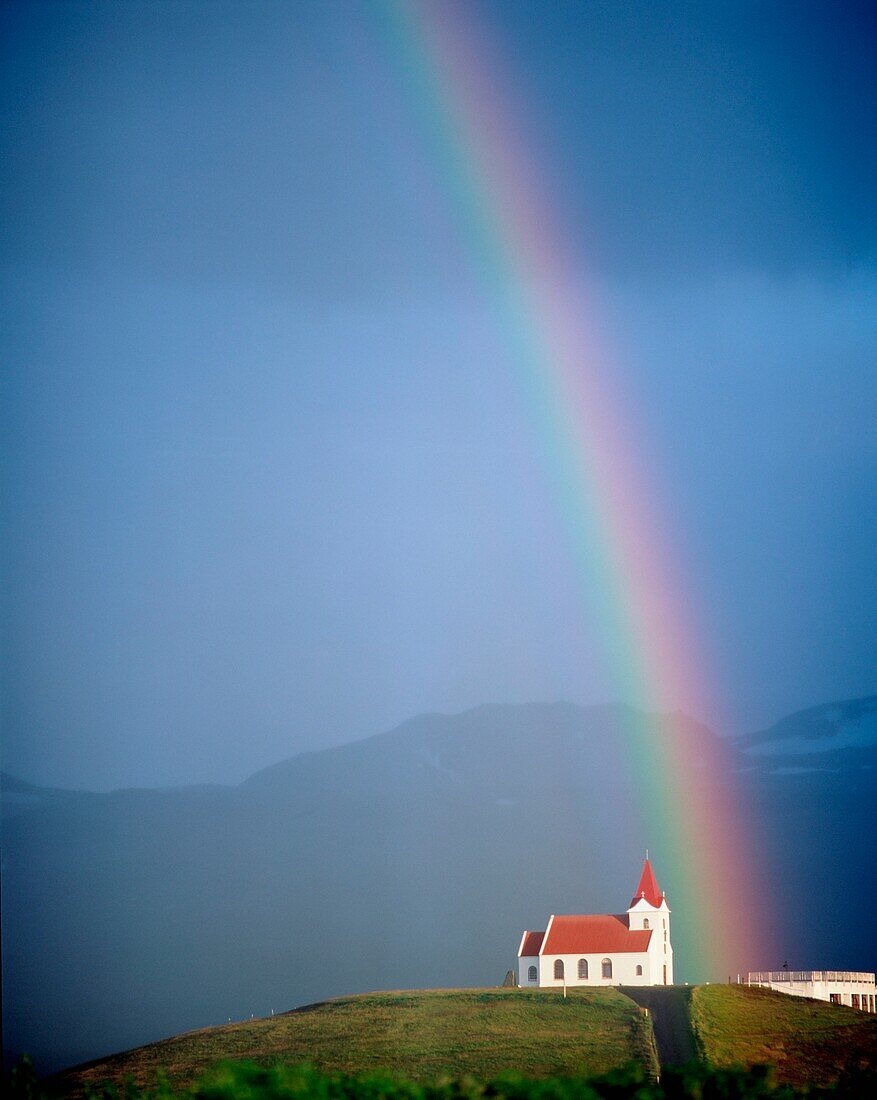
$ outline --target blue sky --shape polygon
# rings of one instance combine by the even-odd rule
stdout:
[[[9,3],[2,10],[4,456],[5,645],[3,768],[37,782],[90,786],[234,780],[291,753],[370,734],[424,710],[457,710],[483,702],[565,698],[588,704],[611,697],[603,640],[590,618],[539,438],[435,145],[412,101],[404,60],[388,39],[386,10],[377,4]],[[749,731],[799,707],[875,691],[875,316],[874,15],[868,4],[615,4],[514,2],[473,7],[523,110],[519,124],[583,275],[594,284],[639,438],[629,444],[654,471],[715,681],[725,731]]]

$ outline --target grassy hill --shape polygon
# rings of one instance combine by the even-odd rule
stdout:
[[[162,1070],[176,1087],[190,1085],[206,1071],[225,1060],[245,1060],[262,1065],[309,1062],[323,1072],[357,1074],[389,1069],[415,1081],[429,1081],[446,1074],[491,1079],[509,1069],[527,1077],[590,1076],[635,1063],[652,1076],[657,1069],[652,1021],[660,1031],[666,998],[655,999],[650,1018],[627,996],[615,989],[574,989],[565,1000],[556,990],[467,989],[371,993],[323,1002],[278,1016],[190,1032],[68,1071],[55,1080],[63,1094],[78,1095],[106,1080],[119,1087],[129,1079],[150,1087]],[[844,1070],[867,1066],[877,1071],[877,1018],[851,1009],[746,987],[716,985],[657,992],[682,995],[670,1005],[687,1014],[685,1020],[670,1019],[669,1026],[694,1031],[703,1059],[720,1069],[769,1063],[775,1068],[775,1080],[796,1086],[831,1085]]]
[[[740,1065],[768,1064],[775,1067],[775,1079],[795,1085],[830,1085],[844,1070],[864,1066],[877,1069],[877,1017],[853,1009],[757,988],[712,985],[696,987],[692,991],[691,1014],[704,1057],[714,1066],[725,1068]]]
[[[107,1058],[59,1076],[63,1091],[77,1093],[106,1080],[120,1086],[130,1077],[140,1084],[153,1084],[157,1070],[165,1070],[174,1085],[187,1085],[209,1067],[225,1059],[245,1059],[266,1065],[276,1062],[309,1062],[321,1070],[351,1073],[389,1068],[415,1080],[426,1080],[444,1073],[471,1074],[484,1078],[512,1069],[529,1076],[598,1074],[632,1062],[656,1070],[650,1023],[635,1004],[614,989],[570,990],[566,1000],[558,992],[496,989],[379,992],[329,1001],[273,1017],[195,1031]]]

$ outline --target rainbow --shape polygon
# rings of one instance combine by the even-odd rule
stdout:
[[[570,257],[535,166],[540,160],[525,147],[515,120],[523,117],[486,36],[474,23],[472,6],[425,0],[388,0],[386,25],[415,94],[423,123],[460,216],[485,290],[489,293],[538,424],[550,473],[570,533],[589,607],[599,627],[619,697],[649,712],[646,728],[632,714],[625,752],[635,778],[643,846],[649,844],[683,936],[674,935],[682,977],[692,981],[721,979],[753,966],[770,950],[764,884],[760,881],[756,848],[726,769],[701,766],[692,748],[693,726],[681,713],[716,714],[683,580],[672,568],[673,552],[661,521],[658,489],[645,477],[648,464],[618,388],[610,354],[595,318],[594,294]]]

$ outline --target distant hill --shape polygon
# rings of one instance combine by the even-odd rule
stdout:
[[[828,704],[802,711],[785,718],[763,731],[733,739],[731,743],[749,759],[750,765],[775,774],[810,771],[820,772],[877,767],[877,695],[867,698]]]
[[[77,1096],[107,1080],[120,1089],[130,1077],[140,1086],[154,1085],[158,1071],[166,1072],[172,1085],[183,1088],[221,1061],[244,1059],[260,1064],[309,1062],[322,1071],[353,1074],[391,1069],[413,1080],[430,1080],[446,1074],[491,1078],[509,1069],[528,1077],[593,1075],[636,1062],[651,1076],[658,1070],[650,1020],[624,992],[611,989],[572,989],[565,1000],[559,990],[468,990],[378,992],[309,1006],[293,1013],[191,1032],[69,1071],[54,1082],[64,1095]],[[843,1071],[862,1067],[877,1068],[877,1018],[850,1009],[739,986],[696,986],[684,1002],[690,1006],[703,1056],[716,1067],[773,1064],[777,1080],[798,1086],[833,1084]]]
[[[512,964],[522,928],[541,928],[550,912],[610,911],[627,902],[646,844],[654,850],[659,877],[673,905],[673,880],[662,874],[660,829],[644,817],[628,752],[632,738],[665,735],[653,717],[622,706],[582,708],[566,704],[482,707],[459,715],[423,715],[388,733],[327,751],[302,754],[258,773],[239,786],[119,791],[108,794],[50,791],[7,779],[4,786],[3,891],[5,1042],[12,1056],[27,1049],[44,1072],[184,1030],[375,988],[498,985]],[[775,754],[753,751],[764,739],[723,741],[692,721],[677,734],[704,768],[736,773],[744,782],[741,812],[757,822],[771,894],[784,928],[784,958],[752,960],[753,969],[781,965],[868,969],[875,966],[871,837],[877,780],[868,745],[856,756],[833,759],[830,767],[801,768],[785,742]],[[682,909],[675,909],[674,944],[679,981],[701,977],[686,972],[686,946],[702,933]]]

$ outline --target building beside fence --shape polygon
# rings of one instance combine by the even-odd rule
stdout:
[[[876,1010],[877,987],[874,972],[828,971],[802,971],[783,970],[770,972],[750,972],[747,976],[747,985],[768,988],[791,995],[821,1000],[850,1007],[872,1013]]]

